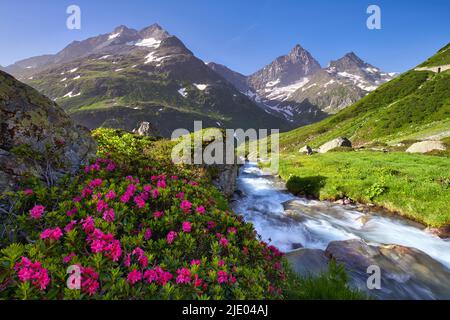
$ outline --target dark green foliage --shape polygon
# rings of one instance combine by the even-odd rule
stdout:
[[[326,178],[322,176],[311,176],[305,177],[291,176],[286,183],[287,189],[294,194],[299,195],[310,196],[315,197],[319,197],[320,190],[324,185]]]

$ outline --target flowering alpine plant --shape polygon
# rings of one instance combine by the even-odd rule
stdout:
[[[45,210],[45,207],[41,205],[36,205],[29,211],[32,219],[40,219],[42,216]]]
[[[225,197],[212,185],[210,173],[199,167],[173,164],[170,159],[172,142],[143,137],[111,129],[99,129],[92,134],[98,140],[98,157],[68,180],[50,189],[39,182],[31,182],[16,194],[14,212],[18,222],[6,233],[15,236],[0,241],[0,299],[255,299],[280,299],[284,297],[282,286],[286,275],[282,255],[276,248],[258,240],[254,228],[228,209]],[[69,290],[66,285],[69,275],[66,271],[69,266],[77,266],[80,271],[79,289]]]

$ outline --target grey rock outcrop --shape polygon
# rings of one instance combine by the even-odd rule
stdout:
[[[317,276],[323,273],[327,272],[328,268],[329,258],[326,256],[324,251],[319,249],[310,249],[303,248],[287,253],[286,257],[295,272],[302,276]]]
[[[156,132],[152,125],[151,126],[150,122],[141,122],[138,128],[133,130],[133,133],[135,133],[141,136],[154,136]]]
[[[450,293],[448,289],[450,285],[449,271],[445,266],[418,249],[396,245],[371,246],[360,240],[348,240],[346,241],[334,241],[329,244],[325,252],[328,257],[344,265],[351,280],[351,285],[375,297],[385,299],[450,299]],[[370,266],[380,267],[381,288],[369,290],[367,286],[367,280],[372,273],[367,273]]]
[[[344,137],[340,137],[326,143],[321,146],[318,150],[319,153],[325,153],[336,148],[341,147],[347,147],[351,148],[353,146],[352,145],[351,141]]]
[[[18,81],[8,74],[0,71],[0,192],[13,189],[22,178],[33,177],[43,180],[49,184],[53,184],[57,179],[65,174],[76,172],[82,165],[87,164],[90,158],[95,156],[96,144],[87,129],[75,124],[63,110],[53,102],[30,87]]]
[[[307,146],[302,147],[299,151],[301,153],[308,154],[306,155],[311,155],[313,152],[312,148],[306,145]]]
[[[406,152],[411,153],[426,153],[435,150],[446,150],[445,146],[442,142],[438,141],[434,141],[428,140],[430,141],[423,141],[412,144],[406,151]]]

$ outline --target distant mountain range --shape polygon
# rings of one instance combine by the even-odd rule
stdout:
[[[280,138],[280,149],[285,150],[297,150],[306,144],[312,147],[318,147],[326,142],[339,137],[348,137],[356,147],[384,147],[388,146],[401,147],[408,146],[417,141],[428,140],[443,140],[450,144],[450,44],[448,44],[418,67],[399,75],[391,81],[383,85],[354,104],[320,122],[282,134]],[[340,70],[339,64],[332,63],[328,69],[336,68],[336,71]],[[370,67],[365,66],[363,69],[367,71],[368,75],[372,74]],[[351,64],[355,62],[353,57],[348,57],[347,61]],[[364,75],[362,72],[359,76],[363,79]]]
[[[283,118],[298,126],[318,121],[354,103],[382,84],[394,78],[396,73],[387,73],[363,61],[352,52],[335,61],[331,61],[327,68],[322,68],[309,52],[297,44],[288,55],[279,57],[264,68],[249,76],[245,76],[216,63],[209,63],[208,66],[232,83],[237,89],[246,94],[254,101],[269,113]]]
[[[355,54],[351,53],[336,61],[332,61],[329,67],[323,69],[309,52],[298,45],[287,55],[278,58],[269,65],[249,76],[245,76],[226,67],[215,63],[206,64],[198,58],[176,37],[170,34],[156,23],[139,31],[122,26],[115,28],[111,33],[73,42],[56,54],[28,58],[2,69],[29,84],[61,105],[80,123],[90,128],[105,126],[121,128],[129,130],[136,128],[143,120],[152,123],[165,137],[177,128],[192,129],[194,120],[203,120],[205,126],[228,128],[276,128],[286,130],[318,121],[357,101],[383,83],[391,79],[394,75],[383,72],[358,58]]]

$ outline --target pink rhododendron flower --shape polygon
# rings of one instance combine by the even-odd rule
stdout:
[[[74,229],[76,224],[77,224],[77,220],[72,220],[70,223],[65,226],[64,231],[67,233],[73,230]]]
[[[172,244],[175,239],[177,235],[178,234],[174,231],[170,231],[167,235],[167,242],[168,244]]]
[[[23,191],[26,196],[30,196],[34,194],[32,193],[34,193],[32,189],[26,189]]]
[[[116,194],[113,190],[109,190],[105,196],[106,199],[108,200],[112,200],[116,198]]]
[[[217,273],[218,277],[217,280],[219,284],[226,283],[228,282],[228,276],[226,271],[220,270]]]
[[[154,189],[153,191],[152,189],[152,198],[155,199],[160,195],[158,194],[160,194],[158,189]]]
[[[276,247],[272,245],[270,245],[269,247],[268,245],[268,249],[273,253],[275,257],[279,257],[283,255],[283,253]]]
[[[146,256],[144,251],[140,248],[136,248],[132,253],[134,255],[138,257],[138,262],[142,269],[147,267],[149,262],[147,256]]]
[[[192,260],[190,263],[191,266],[198,265],[202,264],[201,263],[201,261],[199,260]]]
[[[101,200],[99,202],[98,200],[97,207],[97,212],[100,213],[101,213],[108,208],[108,204],[105,201]]]
[[[228,240],[224,237],[223,237],[219,240],[219,244],[224,247],[227,247],[228,245]]]
[[[164,212],[160,211],[156,212],[154,212],[153,216],[156,218],[161,218],[164,214]]]
[[[150,239],[152,236],[152,231],[149,227],[148,230],[147,228],[144,234],[144,240],[146,240],[146,241]]]
[[[229,227],[227,231],[228,233],[235,234],[237,233],[237,228],[233,227]]]
[[[96,253],[103,252],[107,258],[111,258],[114,262],[118,261],[122,253],[120,242],[114,238],[112,234],[105,234],[99,229],[95,229],[92,233],[87,236],[87,241],[90,245],[92,252]]]
[[[162,188],[162,189],[166,188],[167,184],[166,184],[165,180],[158,180],[157,185],[158,188]]]
[[[132,194],[133,194],[137,191],[137,187],[133,184],[131,184],[127,187],[127,191],[125,192]]]
[[[180,209],[182,209],[184,213],[189,213],[191,209],[192,205],[192,203],[186,200],[184,200],[181,202]]]
[[[184,198],[185,194],[184,192],[181,192],[177,194],[176,197],[181,200]]]
[[[138,282],[142,280],[142,274],[141,272],[137,270],[133,270],[128,274],[127,279],[128,282],[133,285]]]
[[[190,233],[192,228],[191,225],[191,223],[189,222],[183,222],[182,227],[183,232],[188,233]]]
[[[47,229],[42,232],[40,236],[41,239],[48,239],[55,240],[55,241],[60,239],[63,234],[60,228],[58,227],[54,228],[56,229]]]
[[[131,265],[131,254],[127,254],[124,259],[124,266],[126,267],[130,267]]]
[[[232,284],[236,283],[236,277],[231,274],[230,274],[229,278],[229,282]]]
[[[22,257],[20,262],[17,262],[14,267],[15,271],[16,271],[20,281],[23,282],[31,281],[32,285],[41,290],[45,290],[50,282],[50,278],[49,278],[47,269],[42,268],[41,263],[37,261],[33,263],[27,257]]]
[[[30,214],[31,218],[36,219],[40,219],[42,216],[45,210],[45,207],[41,205],[36,205],[30,210]]]
[[[75,253],[71,253],[69,254],[63,258],[63,263],[66,264],[70,263],[73,257],[77,256],[76,255]]]
[[[89,268],[81,268],[81,287],[82,291],[90,296],[94,295],[97,291],[100,286],[99,282],[98,281],[99,274],[95,272],[92,268],[88,267]]]
[[[192,181],[191,181],[188,183],[192,186],[198,186],[198,182]]]
[[[189,283],[191,280],[191,274],[190,270],[186,268],[181,268],[183,269],[178,269],[177,272],[178,275],[176,279],[176,283],[180,284]]]
[[[81,193],[82,198],[86,198],[87,197],[93,193],[92,189],[88,187],[87,187],[83,189]]]
[[[95,223],[92,217],[90,216],[89,216],[85,219],[81,220],[82,227],[84,232],[88,234],[92,233],[95,229]]]
[[[143,188],[144,191],[148,193],[150,193],[152,190],[153,189],[151,185],[145,185]]]
[[[89,187],[94,188],[101,186],[103,182],[103,180],[98,178],[99,179],[95,179],[93,180],[89,183]]]
[[[143,196],[135,196],[134,198],[135,204],[136,202],[137,207],[141,209],[141,208],[145,207],[146,204],[143,198],[141,197]]]
[[[111,209],[106,210],[103,215],[103,219],[108,222],[111,223],[115,220],[115,213],[113,208],[109,208]]]
[[[202,215],[207,211],[205,210],[204,206],[200,206],[196,208],[196,212]]]
[[[160,285],[164,285],[173,278],[173,275],[169,272],[164,271],[163,269],[159,267],[155,267],[154,269],[146,270],[144,273],[144,278],[148,284],[149,283],[155,282]]]
[[[66,214],[70,217],[76,214],[78,210],[76,207],[71,208],[73,209],[68,210]]]
[[[154,270],[150,269],[145,271],[143,276],[146,282],[149,283],[156,282],[158,279],[158,273]]]
[[[111,172],[115,170],[116,166],[117,165],[113,162],[111,162],[107,165],[106,170],[110,172]]]
[[[132,196],[127,193],[126,193],[124,194],[120,197],[120,201],[123,203],[127,203],[130,199],[131,197]]]
[[[170,177],[172,178],[170,179],[174,180],[178,180],[178,176],[174,175]]]
[[[200,278],[199,278],[198,274],[195,274],[194,276],[193,283],[192,283],[194,287],[200,287],[202,284],[203,280]]]
[[[224,260],[220,260],[219,262],[218,260],[218,266],[221,267],[225,265],[225,264]]]
[[[208,221],[207,224],[207,228],[209,229],[213,229],[216,225],[217,224],[213,221]]]

